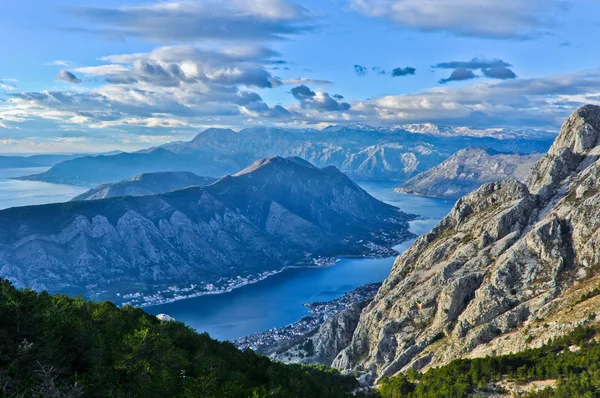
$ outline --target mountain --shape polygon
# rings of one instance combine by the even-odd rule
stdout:
[[[214,183],[217,179],[210,177],[201,177],[189,172],[158,172],[154,173],[146,173],[140,174],[132,178],[115,183],[101,185],[73,198],[72,201],[87,200],[95,200],[121,196],[141,196],[164,193],[193,186],[205,186]]]
[[[200,156],[191,156],[183,154],[179,154],[160,148],[155,148],[148,152],[124,153],[108,156],[86,156],[62,162],[43,173],[34,175],[15,178],[21,180],[41,181],[77,185],[86,185],[110,183],[124,180],[136,175],[146,173],[188,171],[200,175],[206,175],[217,178],[245,167],[248,163],[245,157],[241,162],[225,158],[207,159]],[[224,167],[229,172],[221,172]]]
[[[405,180],[437,165],[459,150],[472,146],[488,147],[501,152],[516,152],[527,153],[547,151],[555,136],[548,133],[524,131],[510,135],[503,130],[496,130],[473,137],[470,129],[457,130],[457,134],[449,135],[411,132],[400,128],[384,128],[361,125],[331,126],[322,130],[269,127],[256,127],[244,129],[238,132],[228,129],[211,128],[202,132],[189,142],[175,142],[129,154],[124,154],[108,157],[88,157],[64,162],[41,174],[21,178],[42,181],[76,184],[98,184],[119,181],[141,173],[164,171],[189,171],[199,175],[218,177],[229,174],[249,165],[257,158],[277,156],[287,157],[296,156],[307,160],[319,167],[334,166],[356,179]]]
[[[513,178],[522,182],[526,182],[536,162],[541,158],[542,154],[535,154],[523,155],[516,153],[501,153],[489,148],[470,147],[459,151],[440,164],[409,179],[396,189],[398,192],[445,198],[458,198],[469,193],[485,183]]]
[[[332,362],[337,368],[351,371],[364,369],[378,378],[391,376],[402,370],[432,368],[462,357],[478,357],[501,355],[541,346],[551,338],[561,336],[587,323],[593,323],[600,308],[600,216],[600,106],[586,105],[569,117],[548,153],[538,161],[527,184],[512,180],[486,184],[458,201],[450,213],[429,233],[421,237],[396,260],[391,273],[373,300],[363,311],[350,343]]]
[[[259,160],[248,168],[205,187],[192,187],[163,194],[137,197],[132,196],[7,209],[0,212],[0,276],[11,281],[18,287],[29,286],[36,290],[75,294],[143,305],[196,295],[223,291],[263,278],[288,266],[329,264],[327,258],[338,256],[389,255],[396,243],[410,237],[407,221],[415,218],[373,198],[334,167],[318,168],[301,159],[274,157]]]
[[[82,154],[75,154],[73,155],[40,155],[22,156],[4,155],[0,155],[0,168],[20,168],[43,167],[50,167],[62,162],[77,158],[87,156]]]
[[[447,137],[485,137],[501,139],[516,139],[520,138],[529,139],[535,138],[542,139],[553,139],[557,137],[553,134],[545,131],[534,129],[521,129],[499,128],[486,128],[484,129],[465,126],[445,126],[428,123],[420,124],[408,124],[391,127],[395,129],[405,130],[414,133],[433,135]]]

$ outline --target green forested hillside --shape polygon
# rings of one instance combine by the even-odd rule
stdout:
[[[232,344],[215,341],[206,334],[199,334],[179,322],[163,322],[139,309],[131,307],[119,308],[109,302],[95,303],[79,298],[16,289],[8,282],[0,280],[0,397],[223,397],[348,397],[357,384],[353,377],[346,377],[329,368],[279,364],[250,351],[240,352]],[[456,360],[447,365],[421,373],[413,371],[384,379],[374,394],[383,398],[454,397],[485,396],[491,392],[502,393],[504,383],[523,384],[536,380],[556,380],[555,387],[524,395],[530,398],[563,397],[600,397],[600,345],[595,339],[596,329],[579,327],[572,333],[550,341],[542,347],[504,356]]]
[[[277,397],[343,397],[356,386],[355,379],[324,368],[288,366],[273,362],[250,351],[242,352],[230,344],[213,340],[206,334],[199,334],[179,322],[163,322],[139,309],[131,307],[119,308],[109,302],[95,303],[79,298],[16,290],[9,282],[0,281],[0,397]]]
[[[578,327],[570,334],[547,342],[543,347],[524,351],[516,354],[482,358],[455,360],[447,365],[431,369],[424,373],[411,372],[384,379],[377,392],[384,398],[448,398],[485,397],[492,393],[508,393],[501,382],[517,385],[525,385],[531,381],[546,380],[556,381],[554,387],[549,387],[535,391],[527,391],[521,396],[529,398],[547,398],[552,397],[569,398],[600,397],[600,345],[594,337],[597,331],[593,328]]]

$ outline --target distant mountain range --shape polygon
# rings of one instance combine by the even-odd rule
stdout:
[[[399,192],[444,198],[458,198],[467,194],[488,182],[499,181],[512,178],[522,182],[526,182],[535,164],[544,154],[538,153],[524,155],[516,153],[501,153],[489,148],[469,147],[458,152],[440,164],[409,179],[395,190]]]
[[[415,125],[387,128],[358,125],[344,126],[331,126],[322,130],[257,127],[245,129],[239,132],[227,129],[207,129],[188,142],[173,142],[157,148],[151,148],[134,153],[125,153],[112,156],[85,157],[61,162],[45,173],[20,178],[31,180],[73,184],[99,184],[120,181],[141,173],[164,171],[189,171],[203,176],[220,177],[248,166],[257,158],[275,156],[296,156],[307,160],[319,167],[334,166],[356,179],[405,180],[439,164],[459,150],[472,146],[488,147],[501,152],[519,152],[523,153],[544,152],[549,148],[555,136],[549,133],[532,130],[515,130],[495,129],[481,130],[463,127],[455,128],[427,125]]]
[[[205,186],[214,183],[217,179],[210,177],[202,177],[190,172],[158,172],[154,173],[146,173],[140,174],[132,178],[115,183],[101,185],[73,198],[72,201],[87,200],[95,200],[121,196],[140,196],[164,193],[193,186]]]
[[[77,158],[91,156],[98,156],[99,154],[90,155],[86,154],[70,154],[68,155],[44,154],[38,155],[21,156],[9,155],[0,155],[0,168],[21,168],[44,167],[50,167],[67,160],[71,160]],[[112,155],[122,153],[119,151],[112,151],[103,155]]]
[[[287,266],[328,264],[326,258],[343,255],[389,255],[393,253],[392,246],[412,236],[406,223],[414,217],[373,198],[334,167],[318,168],[299,158],[272,157],[260,160],[235,175],[225,177],[207,187],[193,187],[163,194],[138,197],[132,196],[7,209],[0,212],[0,275],[20,287],[29,286],[37,290],[66,293],[138,304],[155,303],[182,297],[221,291],[262,278]]]

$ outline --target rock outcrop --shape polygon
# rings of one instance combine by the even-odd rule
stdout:
[[[373,198],[337,169],[330,167],[320,169],[301,159],[276,157],[261,160],[233,176],[227,176],[206,187],[193,187],[163,194],[137,197],[132,196],[7,209],[0,212],[0,276],[11,281],[18,287],[29,286],[37,290],[84,295],[98,299],[108,299],[121,303],[135,299],[134,303],[141,304],[224,290],[262,278],[289,265],[320,265],[319,259],[342,255],[380,255],[393,253],[393,245],[412,236],[407,221],[415,218]]]
[[[340,351],[349,345],[352,339],[353,333],[357,326],[362,310],[369,301],[361,303],[355,303],[326,320],[320,327],[311,334],[298,339],[290,344],[276,347],[276,350],[270,350],[265,353],[271,358],[282,362],[289,363],[320,364],[331,364],[334,359]]]
[[[466,195],[486,183],[512,178],[526,183],[536,162],[544,155],[540,154],[532,154],[524,155],[516,153],[501,153],[489,148],[470,147],[459,151],[439,165],[419,174],[403,183],[396,191],[427,196],[445,198],[458,198]]]
[[[600,107],[588,105],[575,112],[567,121],[549,152],[535,165],[529,184],[513,180],[489,183],[459,200],[451,212],[429,233],[419,238],[395,263],[392,271],[372,302],[363,311],[351,342],[334,360],[333,365],[345,371],[366,370],[377,377],[388,376],[409,368],[424,369],[464,356],[491,355],[519,351],[528,346],[541,345],[547,338],[561,334],[592,319],[592,314],[600,308],[600,300],[581,298],[600,284],[600,124]]]

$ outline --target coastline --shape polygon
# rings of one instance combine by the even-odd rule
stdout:
[[[396,257],[400,254],[394,247],[413,239],[413,236],[408,236],[394,242],[393,246],[387,247],[376,245],[364,245],[369,250],[362,255],[341,255],[334,257],[321,257],[313,258],[311,263],[292,265],[285,266],[278,270],[267,271],[260,273],[252,278],[239,276],[233,279],[221,279],[214,283],[221,283],[223,287],[216,287],[211,283],[203,285],[192,285],[186,288],[171,287],[159,291],[151,295],[145,295],[142,293],[133,293],[122,296],[123,301],[121,302],[120,306],[130,305],[143,308],[172,303],[178,301],[210,295],[226,294],[240,288],[260,282],[270,277],[292,269],[317,268],[328,268],[333,266],[342,259],[351,258],[357,258],[380,259]],[[165,294],[174,294],[174,297],[164,297]],[[204,289],[199,291],[198,289],[204,287]],[[412,235],[416,235],[408,230]]]

